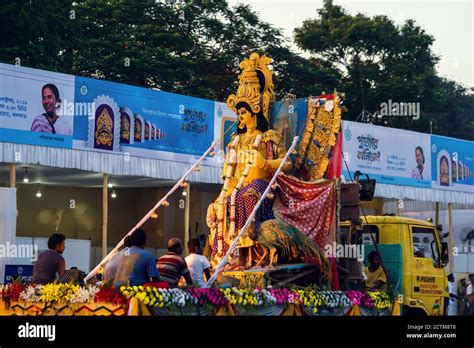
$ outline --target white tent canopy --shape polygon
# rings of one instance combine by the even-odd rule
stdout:
[[[398,199],[404,200],[405,199],[428,202],[453,203],[464,205],[474,205],[474,194],[472,193],[453,191],[449,191],[431,188],[421,188],[409,186],[392,185],[388,184],[376,183],[375,197],[380,197]]]
[[[0,162],[24,164],[37,164],[54,167],[78,169],[82,170],[115,175],[122,175],[141,176],[169,180],[176,180],[181,177],[192,164],[183,162],[145,158],[141,157],[129,156],[129,160],[124,160],[124,155],[121,153],[110,153],[59,148],[46,147],[12,143],[0,142]],[[221,171],[220,167],[201,165],[201,171],[192,173],[188,179],[194,182],[211,183],[217,183],[221,182]]]
[[[190,167],[190,163],[130,156],[129,160],[125,162],[123,154],[119,154],[58,148],[51,148],[39,146],[0,142],[0,162],[24,164],[37,164],[54,167],[65,168],[70,168],[115,175],[122,175],[141,176],[169,180],[176,180]],[[375,196],[380,197],[398,199],[407,199],[419,201],[447,203],[467,204],[474,205],[474,194],[470,193],[454,191],[377,183],[376,187]],[[222,183],[220,167],[201,165],[201,170],[192,174],[189,179],[194,182],[211,183]]]

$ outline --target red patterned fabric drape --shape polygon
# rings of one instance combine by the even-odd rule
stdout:
[[[277,208],[276,214],[283,220],[297,228],[306,235],[319,247],[323,250],[335,225],[333,224],[335,205],[335,181],[325,181],[321,183],[313,183],[301,181],[293,177],[281,175],[276,178],[280,188],[280,204]]]

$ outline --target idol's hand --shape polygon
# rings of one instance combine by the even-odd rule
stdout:
[[[257,167],[262,169],[263,168],[266,166],[266,159],[264,158],[260,152],[256,151],[255,150],[256,154],[256,165]]]

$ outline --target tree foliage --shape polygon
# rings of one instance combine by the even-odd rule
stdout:
[[[431,50],[434,39],[429,35],[412,20],[407,20],[402,26],[398,26],[389,18],[385,16],[368,17],[362,14],[350,15],[340,6],[333,4],[332,0],[326,0],[323,7],[319,9],[317,18],[304,21],[301,26],[295,29],[295,41],[300,48],[309,52],[316,58],[325,62],[342,76],[337,87],[347,93],[346,105],[350,111],[345,117],[355,121],[364,109],[374,114],[381,109],[381,103],[398,102],[420,103],[420,117],[417,121],[411,117],[374,117],[373,123],[425,132],[429,132],[431,120],[434,133],[469,139],[473,139],[474,124],[471,120],[474,109],[474,98],[465,88],[453,81],[446,80],[437,75],[436,68],[439,58]]]
[[[290,94],[303,97],[337,89],[346,93],[347,118],[355,120],[364,107],[371,112],[378,110],[381,103],[390,100],[401,102],[420,102],[421,117],[418,121],[407,117],[376,119],[375,123],[427,132],[432,120],[434,133],[472,139],[474,124],[468,119],[473,112],[473,96],[457,83],[439,77],[436,72],[437,58],[430,49],[434,39],[411,20],[399,27],[387,16],[350,15],[341,7],[327,0],[314,18],[306,20],[295,31],[295,43],[312,55],[308,59],[290,50],[289,43],[280,30],[260,19],[250,6],[239,4],[232,7],[224,0],[162,1],[148,0],[58,0],[14,1],[0,0],[0,61],[11,64],[19,62],[24,66],[108,80],[221,101],[236,90],[240,59],[254,51],[273,57],[274,79],[278,100]]]

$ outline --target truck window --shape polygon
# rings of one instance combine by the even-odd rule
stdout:
[[[412,226],[413,249],[414,257],[419,257],[430,258],[434,260],[439,260],[438,248],[433,241],[435,241],[435,232],[432,228],[416,227]],[[433,243],[433,248],[431,247]]]
[[[361,237],[362,235],[362,244],[366,245],[370,245],[373,244],[372,238],[371,237],[371,233],[377,244],[379,243],[379,230],[377,226],[375,225],[364,225],[364,227]]]

